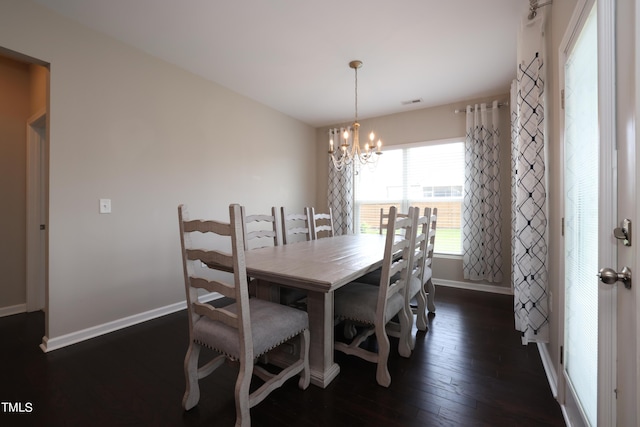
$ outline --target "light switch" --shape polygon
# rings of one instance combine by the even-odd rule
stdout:
[[[100,199],[99,202],[99,212],[102,214],[110,214],[111,212],[111,199]]]

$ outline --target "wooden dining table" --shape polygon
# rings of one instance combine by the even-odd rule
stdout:
[[[334,320],[333,291],[382,266],[385,241],[385,236],[378,234],[351,234],[278,246],[249,250],[245,251],[247,274],[258,281],[257,297],[272,300],[277,293],[272,292],[280,286],[284,286],[307,291],[307,310],[309,318],[310,340],[310,367],[312,384],[325,388],[338,375],[340,368],[334,361]]]

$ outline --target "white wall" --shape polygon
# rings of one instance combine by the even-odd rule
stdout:
[[[50,63],[50,167],[48,337],[52,339],[184,300],[177,222],[177,204],[187,203],[193,216],[228,217],[228,204],[234,202],[245,204],[249,212],[266,211],[273,205],[307,206],[315,201],[315,129],[219,86],[74,23],[39,6],[19,0],[2,0],[0,7],[0,46]],[[111,198],[113,214],[98,214],[98,199]]]

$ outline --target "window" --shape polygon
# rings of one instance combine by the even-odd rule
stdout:
[[[464,145],[463,138],[449,140],[428,142],[423,144],[386,149],[375,167],[362,166],[356,177],[355,207],[357,224],[361,233],[379,233],[380,208],[386,211],[394,205],[402,212],[406,212],[410,206],[438,208],[438,229],[434,252],[450,254],[462,254],[461,231],[461,212],[464,181]]]

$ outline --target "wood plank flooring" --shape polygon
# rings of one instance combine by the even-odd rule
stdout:
[[[550,390],[536,346],[522,346],[513,325],[512,297],[437,286],[437,313],[432,317],[428,334],[419,333],[415,350],[410,359],[399,358],[395,338],[389,363],[392,381],[388,389],[376,385],[374,364],[336,352],[336,360],[342,372],[326,390],[311,386],[305,391],[297,389],[297,380],[292,379],[251,410],[253,426],[565,426],[561,411]],[[233,364],[225,365],[201,383],[201,401],[195,409],[185,413],[180,407],[184,388],[183,359],[187,344],[187,317],[184,311],[45,354],[38,347],[44,333],[43,313],[22,314],[0,318],[0,402],[31,403],[32,412],[8,413],[6,404],[0,405],[0,426],[232,426],[235,421],[233,390],[237,370]]]

